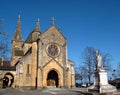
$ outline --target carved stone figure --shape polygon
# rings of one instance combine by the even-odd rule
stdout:
[[[117,91],[116,87],[113,86],[108,83],[107,72],[108,71],[104,70],[102,62],[102,57],[98,51],[96,51],[97,65],[96,64],[97,70],[95,70],[94,75],[94,84],[86,89],[89,91],[98,91],[100,93],[105,93],[116,92]]]
[[[96,51],[97,63],[97,70],[99,70],[103,69],[102,58],[102,57],[98,51]]]

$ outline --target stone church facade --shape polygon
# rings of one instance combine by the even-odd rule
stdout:
[[[41,88],[50,86],[59,87],[64,87],[68,88],[76,86],[75,85],[74,65],[74,63],[68,59],[67,50],[67,41],[66,39],[58,28],[54,25],[54,20],[52,24],[45,32],[41,33],[40,28],[40,24],[39,19],[35,27],[31,33],[29,35],[25,42],[23,44],[23,39],[21,34],[20,25],[20,17],[19,15],[18,20],[16,30],[12,40],[11,59],[10,65],[13,67],[17,68],[15,69],[17,70],[13,71],[14,81],[12,85],[13,87],[33,89],[36,88]]]

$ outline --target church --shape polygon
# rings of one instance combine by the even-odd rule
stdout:
[[[2,76],[3,76],[1,84],[5,87],[21,88],[26,89],[31,89],[38,88],[36,89],[47,87],[52,87],[50,86],[57,87],[61,87],[68,88],[75,87],[75,82],[74,65],[73,61],[69,60],[68,57],[67,44],[67,40],[59,29],[55,26],[54,21],[54,17],[52,20],[52,24],[46,31],[42,32],[40,30],[40,23],[39,18],[32,32],[30,32],[30,33],[26,40],[23,43],[23,38],[21,34],[20,16],[18,16],[18,20],[17,22],[15,34],[13,36],[12,41],[11,54],[11,58],[10,62],[8,62],[10,66],[4,66],[4,62],[6,64],[1,58],[0,72],[2,72]]]

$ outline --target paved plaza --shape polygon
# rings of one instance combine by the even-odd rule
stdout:
[[[8,88],[7,89],[3,89],[0,91],[0,95],[83,95],[78,92],[67,89],[54,88],[53,90],[53,88],[49,89],[37,90],[20,90]]]
[[[86,93],[87,89],[85,88],[80,88],[70,89],[56,88],[51,88],[39,90],[22,90],[18,89],[20,90],[8,88],[6,89],[4,89],[0,90],[0,95],[120,95],[120,91],[117,92],[113,94],[114,93],[109,94],[111,93],[107,94],[103,94],[95,93],[88,93],[90,94]]]

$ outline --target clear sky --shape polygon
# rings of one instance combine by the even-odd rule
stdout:
[[[0,0],[0,17],[4,22],[5,29],[10,35],[10,41],[15,31],[17,20],[19,13],[21,16],[21,31],[25,41],[26,38],[33,29],[35,26],[38,18],[40,18],[40,22],[41,32],[44,32],[47,28],[51,26],[51,17],[54,16],[56,20],[55,21],[55,25],[59,28],[60,28],[63,35],[67,38],[68,50],[68,55],[70,59],[74,61],[76,65],[81,64],[81,58],[80,60],[81,52],[88,46],[93,47],[97,49],[99,49],[103,52],[108,53],[110,53],[112,57],[112,61],[110,62],[115,66],[119,61],[120,63],[120,0]]]

